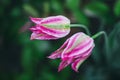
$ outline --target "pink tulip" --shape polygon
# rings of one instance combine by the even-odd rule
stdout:
[[[42,18],[34,18],[30,17],[31,21],[35,23],[36,25],[33,27],[29,29],[33,32],[31,36],[31,40],[35,39],[44,40],[58,39],[63,37],[69,34],[70,30],[70,20],[63,16],[50,16],[52,17]]]
[[[94,42],[92,38],[81,32],[74,34],[73,36],[66,40],[66,42],[57,50],[51,54],[48,58],[52,59],[61,58],[62,61],[59,66],[58,71],[60,71],[64,68],[70,64],[71,64],[73,70],[77,72],[78,72],[78,69],[81,64],[84,60],[90,56],[91,52],[94,47]]]

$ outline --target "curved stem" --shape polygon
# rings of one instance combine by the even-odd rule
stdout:
[[[106,37],[107,36],[106,32],[102,31],[99,32],[92,36],[93,39],[97,38],[98,36],[103,35]]]
[[[91,37],[94,39],[101,35],[104,35],[105,43],[105,49],[106,53],[107,61],[109,60],[109,42],[108,37],[105,31],[101,31],[99,32],[93,36]]]
[[[84,29],[89,36],[91,35],[89,30],[85,25],[77,24],[72,24],[69,26],[74,27],[79,27]]]

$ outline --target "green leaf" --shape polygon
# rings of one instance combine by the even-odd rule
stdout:
[[[87,16],[85,16],[85,15],[82,11],[76,10],[74,11],[73,9],[73,14],[78,22],[87,26],[89,25],[89,18],[88,20]]]
[[[119,68],[120,66],[120,62],[119,64],[120,59],[119,55],[120,56],[119,52],[120,48],[120,22],[118,22],[114,27],[114,28],[110,34],[109,36],[110,46],[111,49],[110,50],[112,54],[109,56],[111,56],[111,60],[110,63],[112,66],[112,67],[117,68]],[[111,64],[111,63],[112,63],[113,64]]]
[[[22,64],[24,68],[28,70],[31,69],[32,65],[32,53],[31,48],[26,46],[23,51],[22,56]]]
[[[120,33],[120,22],[118,22],[115,26],[111,33],[110,32],[109,39],[111,48],[116,48],[114,46],[117,38],[118,38],[117,34],[118,36]],[[118,43],[117,45],[119,45]]]
[[[118,47],[119,45],[118,41],[119,42],[118,38],[119,40],[120,28],[120,23],[119,23],[117,24],[116,24],[114,29],[113,30],[110,34],[109,37],[110,45],[113,51],[114,51],[118,48],[120,47]]]
[[[80,23],[88,26],[89,25],[89,21],[87,17],[79,7],[79,6],[81,2],[81,0],[67,0],[67,5],[69,9],[70,9],[77,21],[78,22]]]
[[[21,12],[20,14],[20,8],[16,7],[12,9],[14,10],[11,11],[11,16],[16,17],[20,16]]]
[[[63,13],[64,9],[63,11],[63,7],[58,0],[52,0],[52,7],[56,14],[57,12],[58,14]]]
[[[79,2],[80,4],[81,0],[67,0],[67,6],[71,9],[73,10],[79,7]]]
[[[85,10],[88,15],[92,15],[90,14],[97,16],[102,16],[106,15],[109,11],[109,9],[107,5],[101,2],[95,1],[96,2],[92,2],[85,6]]]
[[[35,17],[39,16],[39,15],[38,11],[34,8],[32,8],[34,7],[28,4],[24,4],[23,7],[24,11],[28,14]]]
[[[120,0],[117,0],[114,7],[114,12],[116,16],[120,16]]]

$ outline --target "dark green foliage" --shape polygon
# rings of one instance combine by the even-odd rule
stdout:
[[[0,0],[0,80],[120,80],[120,25],[120,0]],[[62,72],[57,72],[57,69],[60,61],[59,59],[55,60],[51,60],[46,57],[50,55],[50,54],[62,45],[63,43],[68,37],[57,40],[44,41],[36,40],[31,41],[30,38],[31,33],[29,29],[33,24],[29,19],[30,16],[37,17],[45,17],[50,16],[53,15],[63,15],[71,19],[71,23],[75,23],[82,24],[88,26],[89,29],[92,35],[102,30],[106,32],[108,36],[105,40],[103,35],[95,39],[95,47],[93,51],[91,56],[81,65],[79,69],[79,73],[74,72],[70,67],[65,68]],[[75,33],[79,30],[73,29],[75,30],[72,29],[71,33]],[[79,31],[83,31],[81,28]]]

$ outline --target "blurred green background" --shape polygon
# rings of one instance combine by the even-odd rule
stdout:
[[[0,80],[120,80],[120,0],[0,0]],[[80,28],[72,28],[71,34],[66,37],[58,40],[43,41],[37,40],[30,41],[30,37],[31,33],[29,29],[33,24],[29,19],[30,16],[35,17],[41,17],[54,16],[56,15],[63,15],[67,17],[71,20],[71,23],[75,23],[82,24],[86,25],[89,29],[92,35],[102,30],[106,31],[108,36],[108,38],[104,38],[104,36],[101,36],[95,39],[95,43],[96,45],[93,51],[91,56],[83,63],[79,69],[79,73],[74,72],[70,67],[70,66],[66,68],[60,72],[57,72],[57,68],[59,64],[60,60],[59,59],[55,60],[51,60],[47,58],[45,58],[62,45],[65,40],[74,33],[78,31],[82,31],[85,32],[84,30]]]

